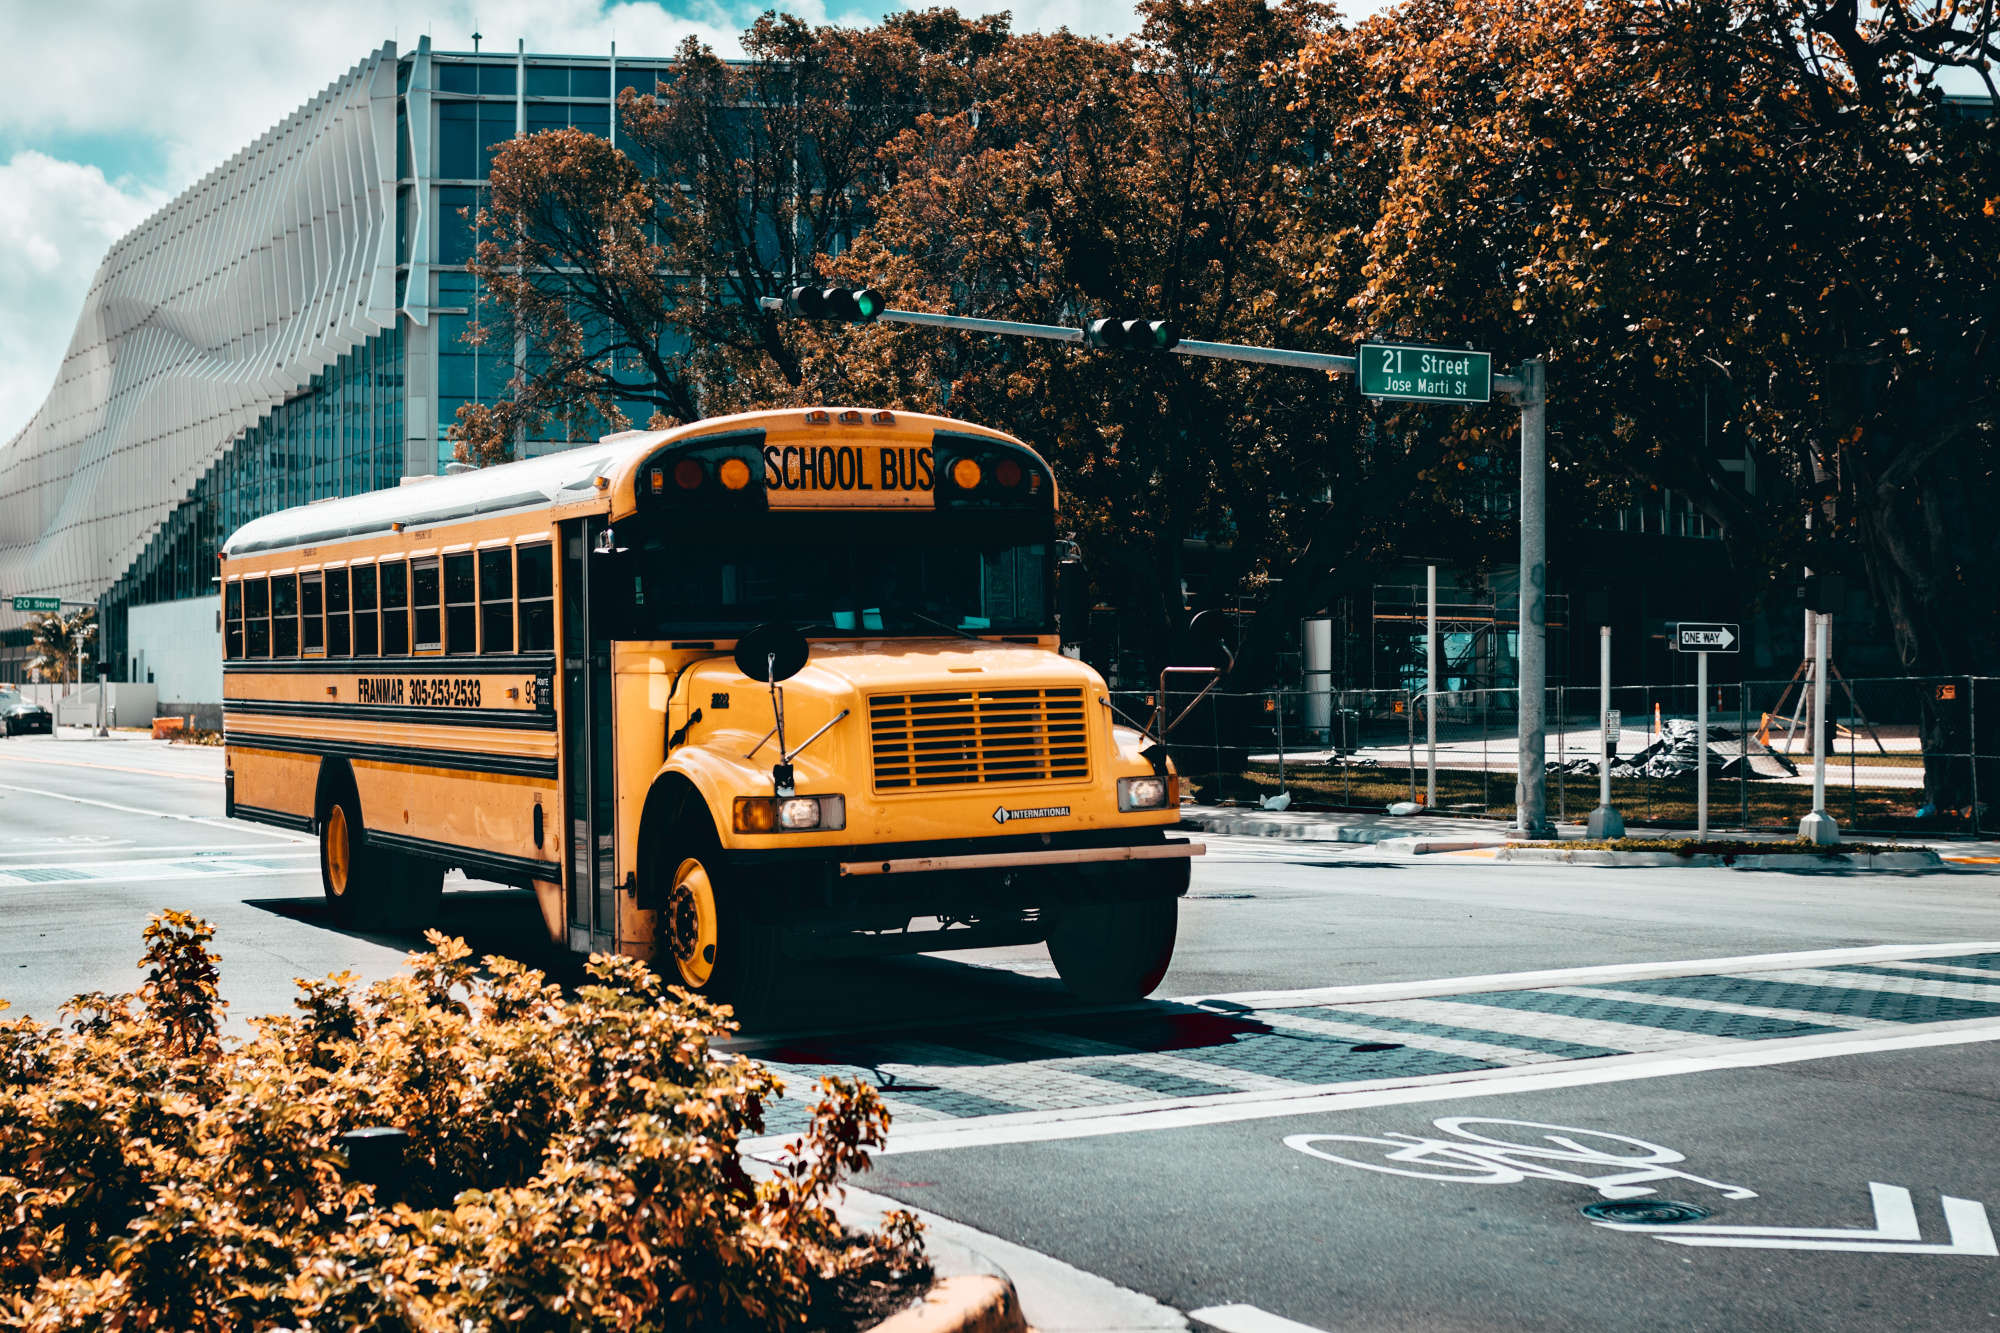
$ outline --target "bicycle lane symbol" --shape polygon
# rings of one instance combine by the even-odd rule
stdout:
[[[1320,1159],[1364,1170],[1410,1178],[1501,1186],[1534,1178],[1590,1186],[1606,1199],[1628,1199],[1655,1193],[1658,1182],[1684,1181],[1716,1190],[1727,1200],[1757,1198],[1753,1190],[1675,1169],[1686,1157],[1671,1149],[1629,1136],[1527,1121],[1466,1116],[1437,1118],[1432,1124],[1448,1138],[1389,1132],[1380,1137],[1330,1134],[1296,1134],[1284,1138],[1286,1146]]]

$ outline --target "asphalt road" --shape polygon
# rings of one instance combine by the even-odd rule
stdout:
[[[1599,869],[1388,856],[1360,846],[1217,838],[1196,868],[1176,961],[1154,1003],[1089,1012],[1069,1002],[1040,947],[801,969],[794,999],[735,1043],[779,1066],[796,1088],[822,1072],[856,1072],[883,1087],[898,1124],[868,1188],[1056,1257],[1228,1330],[1525,1329],[1677,1325],[1691,1329],[1974,1328],[2000,1324],[2000,1272],[1983,1203],[2000,1203],[2000,1156],[1991,1149],[2000,1020],[2000,880],[1972,871],[1920,876]],[[214,921],[232,1022],[290,1005],[293,979],[347,968],[368,979],[393,973],[416,938],[338,931],[320,911],[315,849],[306,839],[221,819],[220,752],[71,737],[0,742],[0,999],[48,1021],[71,993],[134,986],[140,930],[150,912],[179,906]],[[575,963],[549,953],[527,895],[464,884],[446,895],[440,927],[573,978]],[[1673,1234],[1609,1230],[1579,1212],[1608,1193],[1708,1210]],[[1719,1226],[1880,1231],[1876,1237],[1716,1236],[1685,1228]],[[774,1131],[803,1114],[789,1101],[774,1109]]]

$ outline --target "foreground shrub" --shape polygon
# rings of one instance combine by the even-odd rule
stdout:
[[[0,1326],[34,1329],[771,1329],[840,1322],[834,1306],[859,1284],[907,1281],[925,1265],[915,1219],[895,1214],[877,1236],[845,1233],[828,1206],[842,1179],[884,1142],[888,1114],[867,1085],[826,1078],[810,1123],[772,1179],[754,1180],[738,1161],[738,1136],[763,1132],[763,1105],[783,1089],[768,1069],[710,1047],[733,1028],[726,1012],[663,982],[639,961],[597,955],[573,998],[520,964],[491,956],[475,967],[465,943],[431,932],[406,974],[359,989],[349,973],[301,983],[294,1014],[254,1019],[250,1038],[223,1039],[212,927],[184,913],[163,912],[145,930],[144,982],[135,994],[79,996],[62,1009],[63,1028],[0,1018]],[[402,1166],[377,1186],[356,1179],[340,1136],[373,1125],[407,1133]]]

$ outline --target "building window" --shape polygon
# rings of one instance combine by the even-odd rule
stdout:
[[[365,657],[375,656],[380,649],[379,626],[377,616],[377,576],[375,566],[355,566],[351,571],[351,597],[353,612],[353,647],[356,656]]]
[[[234,659],[243,657],[243,602],[241,581],[225,584],[224,598],[225,614],[225,658]]]
[[[302,654],[321,655],[325,649],[323,575],[317,573],[300,576],[300,637]]]
[[[518,547],[519,632],[520,652],[553,652],[555,640],[553,607],[552,549],[548,542]]]
[[[439,127],[436,176],[446,179],[474,179],[478,177],[478,137],[477,130],[478,104],[470,102],[445,102],[438,105]]]
[[[262,577],[243,581],[245,616],[245,656],[257,658],[269,657],[271,642],[269,616],[268,585]]]
[[[570,71],[569,95],[577,97],[609,98],[609,70],[607,66],[574,67]]]
[[[472,654],[479,652],[477,637],[478,603],[475,579],[475,558],[471,552],[446,555],[444,559],[445,643],[447,653],[455,655]]]
[[[299,650],[298,592],[296,575],[284,575],[271,578],[272,655],[276,657],[296,657]]]
[[[526,73],[525,95],[532,97],[541,96],[567,96],[570,90],[569,85],[570,71],[567,66],[538,66],[528,66]]]
[[[382,564],[380,568],[381,634],[383,655],[406,655],[410,652],[407,567],[403,561]]]
[[[344,568],[326,570],[324,578],[324,589],[326,632],[326,654],[331,657],[348,657],[351,651],[351,641],[349,611],[349,571]]]
[[[412,650],[417,653],[436,652],[442,649],[441,588],[440,561],[433,557],[411,562]]]
[[[504,547],[480,551],[479,556],[479,590],[481,602],[481,633],[482,651],[486,653],[507,653],[513,651],[514,634],[513,605],[512,551]]]
[[[434,62],[438,80],[437,86],[440,91],[470,94],[476,92],[479,72],[478,65],[439,62]]]
[[[516,91],[516,70],[512,63],[506,64],[480,66],[479,89],[483,94],[513,96]]]

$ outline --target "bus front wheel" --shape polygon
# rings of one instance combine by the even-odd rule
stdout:
[[[1145,997],[1161,983],[1171,961],[1177,936],[1178,897],[1162,893],[1141,896],[1072,902],[1054,913],[1047,940],[1050,956],[1064,985],[1081,999],[1097,1003],[1129,1002]]]
[[[770,997],[777,979],[776,932],[757,916],[722,862],[719,843],[704,817],[684,818],[658,847],[652,860],[652,873],[663,880],[658,897],[656,962],[668,981],[718,1001],[749,1008]]]

